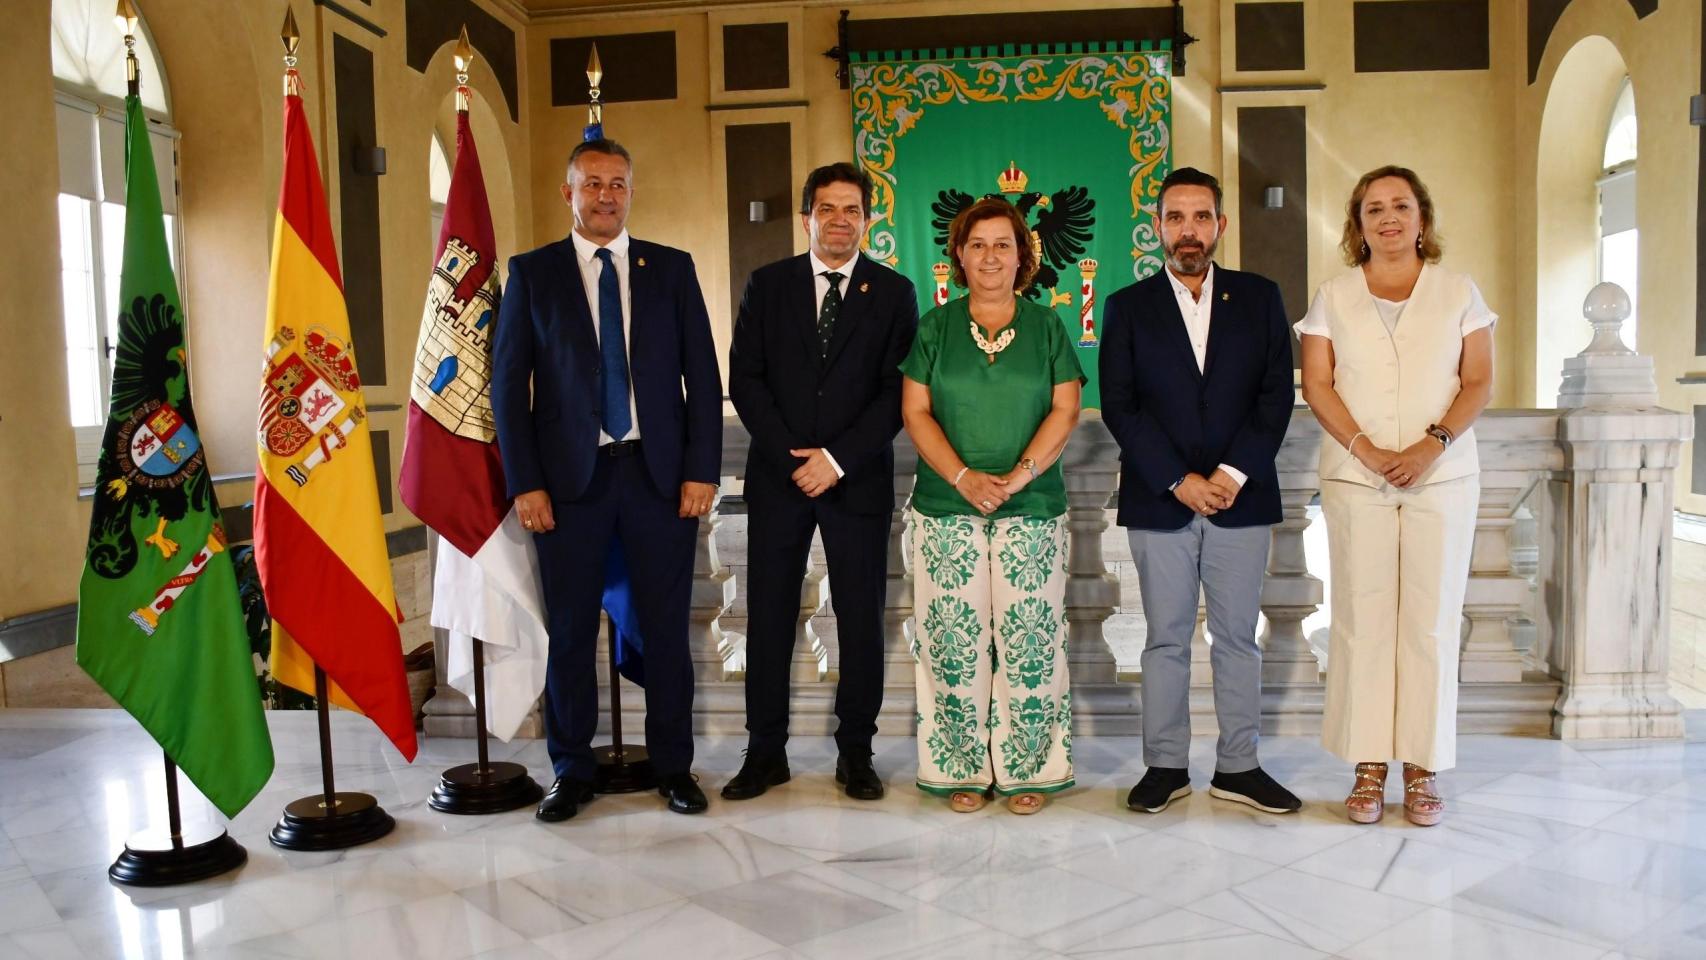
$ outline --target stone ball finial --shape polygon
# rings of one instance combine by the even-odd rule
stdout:
[[[1623,325],[1633,312],[1629,295],[1617,284],[1609,281],[1596,284],[1584,299],[1583,314],[1594,330],[1592,340],[1582,355],[1629,355],[1635,353],[1623,341],[1621,333]]]
[[[1632,312],[1632,305],[1629,297],[1622,287],[1613,282],[1607,281],[1595,285],[1586,296],[1583,306],[1583,315],[1591,323],[1614,322],[1620,325],[1628,319]]]

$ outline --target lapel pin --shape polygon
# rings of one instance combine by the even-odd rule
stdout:
[[[1230,300],[1230,292],[1222,292],[1220,299],[1225,302]]]
[[[646,261],[644,257],[639,257],[636,262],[638,267],[642,267],[646,266]]]
[[[859,287],[859,292],[863,293],[867,293],[869,289],[869,282],[862,282]]]

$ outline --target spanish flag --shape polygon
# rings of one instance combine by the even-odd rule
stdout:
[[[316,665],[326,670],[334,703],[370,717],[410,761],[418,749],[403,666],[396,604],[379,505],[366,408],[341,285],[341,278],[324,192],[294,70],[290,70],[285,101],[284,171],[274,235],[258,426],[259,461],[254,517],[257,564],[273,626],[272,671],[278,682],[312,693]]]

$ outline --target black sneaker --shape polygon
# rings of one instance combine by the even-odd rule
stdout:
[[[1242,803],[1269,813],[1282,814],[1297,811],[1302,805],[1301,800],[1270,777],[1258,766],[1250,770],[1236,773],[1224,773],[1217,770],[1211,781],[1210,795],[1217,798]]]
[[[1162,812],[1172,801],[1188,796],[1191,792],[1188,769],[1150,766],[1139,782],[1128,794],[1127,805],[1130,809],[1153,814]]]

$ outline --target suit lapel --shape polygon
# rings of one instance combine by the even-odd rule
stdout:
[[[853,270],[842,292],[842,304],[832,334],[824,365],[826,369],[834,363],[861,320],[868,312],[871,297],[869,288],[873,268],[862,255],[855,254]]]
[[[655,255],[648,259],[649,245],[630,237],[628,255],[629,314],[628,341],[627,347],[631,373],[634,365],[635,347],[646,333],[645,329],[663,292],[660,285],[651,274],[658,269]]]
[[[1163,329],[1162,338],[1172,343],[1191,375],[1200,381],[1203,374],[1198,368],[1186,325],[1171,281],[1164,273],[1167,268],[1163,267],[1163,274],[1158,274],[1155,296],[1161,300],[1155,311],[1157,321]]]
[[[819,361],[816,330],[817,312],[816,287],[809,256],[802,254],[795,258],[796,262],[789,283],[788,298],[798,315],[790,311],[788,321],[800,339],[802,349],[812,364]]]
[[[1213,300],[1209,305],[1210,327],[1206,346],[1203,376],[1206,380],[1213,370],[1216,357],[1230,339],[1236,336],[1236,327],[1243,307],[1230,272],[1216,266],[1215,271],[1215,287],[1212,293]]]
[[[572,238],[566,238],[558,244],[558,251],[563,262],[563,271],[568,279],[567,298],[562,319],[566,334],[571,344],[579,350],[597,355],[598,345],[579,261]]]

